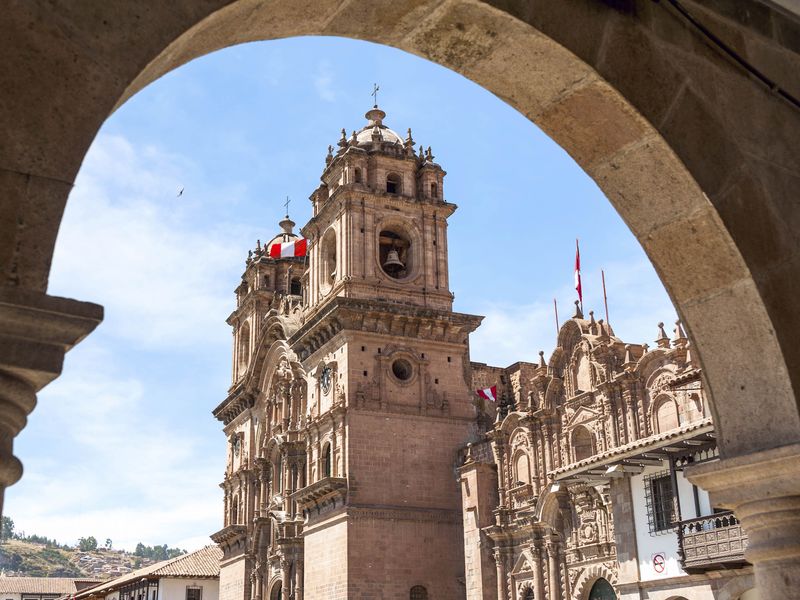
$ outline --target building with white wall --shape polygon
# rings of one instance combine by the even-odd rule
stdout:
[[[196,551],[145,567],[77,593],[68,595],[68,600],[219,600],[219,580],[221,552],[217,546],[208,546]]]

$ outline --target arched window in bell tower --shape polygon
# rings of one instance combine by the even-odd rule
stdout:
[[[298,296],[302,294],[302,289],[301,282],[299,278],[292,278],[290,285],[290,294]]]
[[[410,238],[407,233],[396,227],[383,229],[380,233],[379,238],[379,257],[381,268],[386,274],[395,279],[403,279],[407,277],[411,271],[413,258],[412,253],[412,246]]]
[[[326,444],[323,451],[322,458],[322,477],[332,477],[332,463],[331,448],[330,444]]]
[[[323,293],[327,293],[332,287],[335,282],[337,274],[337,246],[336,233],[333,229],[329,229],[324,236],[322,240],[320,254],[321,261],[320,284],[320,288]]]
[[[438,184],[434,182],[430,184],[430,194],[431,198],[436,199],[438,199],[439,195],[438,190]]]
[[[234,497],[232,503],[230,521],[231,524],[234,525],[238,524],[239,518],[239,507],[238,498]]]
[[[354,171],[354,182],[357,183],[362,183],[363,179],[362,172],[361,168],[355,168]]]
[[[386,189],[387,193],[392,194],[402,194],[402,181],[400,175],[393,173],[388,173],[386,181]]]
[[[249,323],[245,322],[240,328],[238,338],[238,375],[243,375],[246,370],[249,363],[250,339],[250,328]]]

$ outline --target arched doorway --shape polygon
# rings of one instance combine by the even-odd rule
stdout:
[[[270,593],[270,600],[283,600],[282,589],[282,583],[283,582],[279,581],[274,584]]]
[[[593,585],[588,596],[588,600],[617,600],[617,596],[609,582],[603,578],[599,578]]]
[[[662,3],[578,1],[510,12],[477,1],[416,6],[403,2],[378,9],[371,2],[327,2],[308,11],[286,0],[259,3],[221,0],[201,5],[185,0],[140,11],[138,4],[86,11],[15,5],[0,27],[14,48],[3,67],[10,80],[17,73],[38,73],[17,86],[7,86],[0,104],[5,124],[0,138],[3,210],[0,261],[6,285],[3,297],[6,315],[29,314],[29,320],[7,319],[28,351],[2,354],[2,398],[11,409],[6,422],[9,440],[20,431],[35,401],[35,391],[58,375],[62,353],[90,331],[102,316],[99,308],[48,297],[45,293],[53,246],[64,203],[86,149],[108,114],[148,82],[198,56],[236,43],[300,35],[339,35],[385,43],[428,58],[469,77],[508,102],[554,138],[593,177],[645,247],[694,339],[712,397],[720,449],[725,458],[770,453],[726,463],[753,475],[735,485],[707,468],[701,482],[734,508],[750,494],[769,488],[757,463],[778,463],[775,480],[798,482],[786,472],[797,467],[800,420],[796,390],[800,389],[800,348],[793,341],[800,332],[800,316],[792,307],[800,258],[795,231],[800,209],[790,198],[800,164],[792,143],[800,136],[800,119],[789,104],[770,94],[681,23]],[[10,485],[22,475],[9,443],[2,448],[2,485]],[[782,488],[792,507],[798,505],[798,484]],[[781,53],[781,40],[766,37],[776,57]],[[762,513],[758,503],[749,502],[748,516]],[[707,18],[727,28],[713,8]],[[780,21],[783,13],[771,11],[768,21]],[[746,33],[751,25],[732,18]],[[108,52],[124,43],[126,52]],[[788,586],[772,573],[776,586]]]

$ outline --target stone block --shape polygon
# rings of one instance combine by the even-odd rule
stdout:
[[[740,317],[742,307],[755,305],[759,294],[751,282],[744,280],[701,300],[683,303],[680,311],[698,351],[711,397],[719,448],[723,456],[736,456],[797,441],[800,434],[800,418],[786,371],[786,366],[771,322],[765,312],[757,319],[751,310],[747,318]],[[753,353],[751,348],[760,348],[759,353]],[[718,348],[727,348],[722,353]]]
[[[39,291],[46,289],[54,245],[68,194],[71,188],[69,183],[0,169],[0,224],[8,233],[0,238],[0,266],[4,283]]]
[[[657,133],[644,138],[640,143],[627,146],[604,162],[594,164],[588,172],[603,191],[627,224],[639,236],[643,236],[655,229],[679,219],[685,218],[700,206],[709,204],[698,185],[675,154]]]
[[[574,158],[584,169],[590,169],[593,164],[608,159],[626,146],[641,140],[650,129],[645,120],[610,87],[604,82],[596,80],[587,82],[584,86],[571,90],[536,118],[536,123]]]
[[[748,273],[742,259],[713,208],[709,206],[697,210],[688,215],[650,231],[643,240],[643,247],[650,257],[667,289],[678,306],[693,300],[705,298],[746,278]]]

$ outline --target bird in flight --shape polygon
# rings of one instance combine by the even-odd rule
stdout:
[[[182,187],[179,191],[177,195],[177,197],[181,197],[184,191],[184,187]]]

